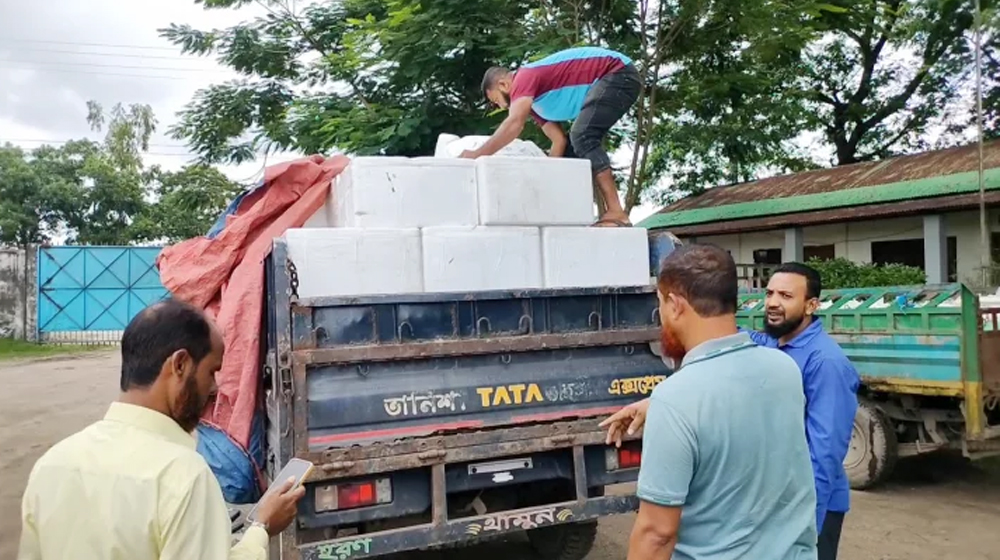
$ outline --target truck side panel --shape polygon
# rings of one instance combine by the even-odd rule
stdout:
[[[957,335],[874,334],[833,334],[833,338],[838,342],[861,376],[867,379],[880,380],[896,379],[919,380],[939,382],[958,382],[962,381],[961,368],[961,337]]]
[[[356,365],[346,364],[315,367],[308,371],[308,411],[309,445],[311,449],[425,435],[441,431],[536,422],[562,418],[606,415],[635,400],[648,395],[668,372],[662,361],[644,348],[639,353],[634,346],[579,348],[494,355],[470,356],[367,364],[363,376]]]

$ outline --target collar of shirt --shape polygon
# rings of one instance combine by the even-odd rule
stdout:
[[[192,435],[186,432],[170,417],[149,408],[114,401],[110,406],[104,418],[107,421],[117,422],[132,426],[158,435],[172,442],[192,449],[196,449],[196,440]]]
[[[823,331],[822,322],[820,318],[814,316],[810,325],[797,336],[784,345],[782,347],[793,348],[801,348],[811,343],[814,338],[821,332]]]
[[[681,363],[681,367],[697,362],[713,358],[717,356],[745,348],[755,346],[755,344],[747,333],[743,332],[739,332],[735,334],[707,341],[688,351]]]

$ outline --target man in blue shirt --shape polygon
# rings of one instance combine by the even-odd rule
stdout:
[[[849,509],[850,493],[849,483],[843,465],[850,443],[857,406],[857,392],[860,382],[858,373],[839,346],[823,329],[821,320],[813,316],[819,308],[821,277],[815,269],[800,263],[785,263],[774,272],[767,285],[765,306],[766,318],[764,333],[753,332],[749,335],[761,346],[781,349],[794,360],[801,370],[806,399],[806,431],[814,473],[817,497],[817,526],[819,530],[819,560],[832,560],[836,558],[844,516]]]
[[[805,405],[801,375],[794,361],[781,352],[755,344],[748,334],[738,332],[735,317],[737,302],[736,266],[728,253],[711,245],[682,246],[663,261],[658,282],[659,309],[664,355],[682,365],[653,391],[649,405],[637,491],[641,501],[629,545],[628,560],[735,560],[740,559],[797,560],[816,559],[815,494],[802,410]]]
[[[801,371],[806,400],[805,413],[806,432],[815,481],[817,502],[816,520],[819,531],[818,560],[835,560],[845,513],[849,510],[849,485],[843,465],[850,441],[857,404],[858,374],[836,342],[823,330],[821,321],[813,316],[818,309],[821,286],[820,274],[814,269],[799,263],[787,263],[774,272],[767,287],[765,333],[748,333],[759,345],[782,350],[794,360]],[[649,404],[649,399],[629,405],[601,424],[608,427],[608,444],[619,443],[625,432],[631,435],[642,429]]]

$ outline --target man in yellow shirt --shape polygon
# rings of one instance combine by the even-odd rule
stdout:
[[[231,523],[221,489],[205,460],[197,452],[193,431],[205,406],[216,389],[215,375],[222,365],[224,341],[214,324],[197,308],[170,299],[145,309],[128,324],[122,339],[121,397],[111,406],[104,418],[57,444],[39,459],[30,475],[22,504],[22,531],[18,560],[61,560],[73,558],[92,560],[267,560],[269,537],[278,534],[294,520],[297,503],[305,491],[300,487],[290,491],[291,482],[260,502],[257,519],[237,545],[231,546]]]

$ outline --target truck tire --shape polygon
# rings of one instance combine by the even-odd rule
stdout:
[[[863,398],[859,398],[849,450],[843,464],[852,489],[859,490],[871,489],[882,483],[892,472],[898,458],[898,442],[891,421],[873,402]]]
[[[539,528],[527,531],[529,542],[538,560],[581,560],[589,554],[595,541],[598,526],[597,521],[583,522]]]

